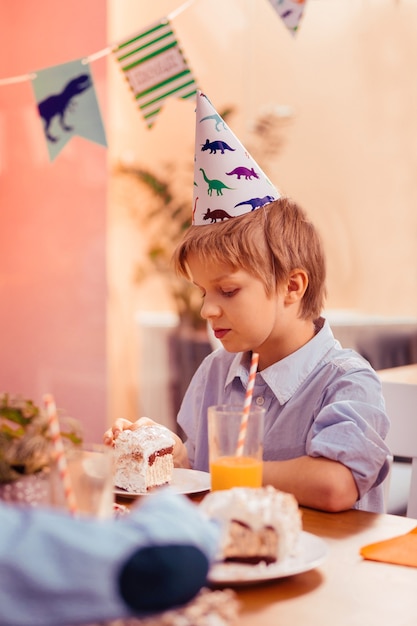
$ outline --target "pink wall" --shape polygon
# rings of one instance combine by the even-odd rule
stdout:
[[[40,119],[38,115],[30,81],[0,86],[0,390],[23,394],[41,403],[44,392],[53,392],[58,407],[83,422],[86,440],[100,440],[106,425],[106,279],[105,270],[107,159],[106,148],[77,137],[69,142],[53,163],[49,162]],[[0,0],[0,78],[24,75],[30,72],[85,57],[106,47],[106,4],[104,0],[75,1],[63,4],[50,0],[9,2]],[[105,125],[106,58],[90,64]]]

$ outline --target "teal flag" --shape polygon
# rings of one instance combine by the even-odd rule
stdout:
[[[84,63],[81,59],[64,64],[55,66],[36,72],[36,76],[32,82],[38,109],[42,122],[50,160],[53,161],[71,138],[78,135],[101,145],[107,146],[104,128],[89,65]]]
[[[149,128],[153,125],[166,99],[172,96],[184,99],[195,97],[196,93],[196,83],[179,46],[178,41],[169,20],[165,18],[119,44],[115,50],[114,54],[129,84],[135,99],[142,113]]]

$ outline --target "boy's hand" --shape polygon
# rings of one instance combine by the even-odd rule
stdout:
[[[136,422],[132,422],[124,418],[120,418],[116,420],[111,428],[110,428],[104,433],[103,440],[106,445],[113,446],[115,440],[122,431],[127,430],[135,430],[143,426],[155,424],[159,426],[163,426],[147,417],[141,417]],[[184,444],[179,436],[175,433],[168,429],[175,442],[173,452],[174,467],[190,468],[187,451]]]
[[[106,431],[103,436],[103,441],[106,445],[113,446],[115,440],[120,433],[124,430],[134,430],[139,427],[138,422],[132,422],[129,420],[123,418],[119,418],[114,422],[113,426]]]

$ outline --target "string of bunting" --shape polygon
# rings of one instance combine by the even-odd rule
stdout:
[[[170,14],[124,40],[86,57],[20,76],[0,79],[0,87],[25,81],[31,81],[38,110],[42,123],[50,161],[54,160],[72,137],[77,135],[107,147],[105,130],[89,64],[112,53],[124,75],[139,109],[149,129],[153,126],[167,98],[172,97],[187,99],[195,97],[197,90],[196,80],[189,66],[171,21],[196,1],[188,0]],[[293,36],[297,31],[307,0],[268,0]]]

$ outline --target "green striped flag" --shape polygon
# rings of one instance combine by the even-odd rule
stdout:
[[[153,125],[167,97],[173,96],[185,99],[195,97],[197,87],[193,76],[185,60],[169,20],[165,18],[118,45],[114,54],[122,69],[149,128]]]

